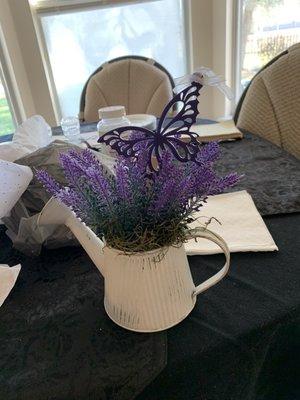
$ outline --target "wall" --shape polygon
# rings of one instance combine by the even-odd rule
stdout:
[[[232,36],[231,29],[234,3],[234,0],[190,0],[189,7],[190,36],[191,46],[191,62],[192,70],[202,65],[211,69],[218,75],[222,75],[228,85],[232,84],[231,74],[232,46]],[[231,113],[231,104],[220,91],[215,88],[208,87],[203,89],[200,98],[199,110],[201,116],[213,118],[220,118],[229,117]]]
[[[234,4],[235,6],[234,0],[213,0],[212,4],[213,24],[212,41],[213,39],[213,68],[215,72],[223,77],[227,85],[233,89],[233,70],[232,72],[233,64],[233,28]],[[229,117],[232,111],[232,105],[230,101],[223,96],[225,95],[218,90],[215,90],[213,97],[213,110],[215,116],[220,117]]]

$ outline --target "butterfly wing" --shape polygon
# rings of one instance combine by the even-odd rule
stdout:
[[[193,82],[192,84],[177,94],[173,98],[167,105],[163,111],[157,129],[157,133],[163,135],[174,135],[172,134],[179,136],[188,133],[191,125],[195,123],[198,113],[198,106],[199,102],[198,98],[202,85],[198,82]],[[176,103],[182,103],[182,107],[175,117],[171,119],[168,123],[164,124],[168,113]]]
[[[173,154],[176,159],[182,162],[195,161],[197,154],[199,151],[199,144],[197,140],[197,134],[189,131],[191,126],[196,122],[196,118],[198,114],[198,98],[200,90],[202,86],[199,82],[194,82],[189,86],[175,96],[172,101],[172,105],[177,102],[181,102],[183,105],[181,109],[175,117],[168,123],[163,126],[167,113],[171,106],[171,103],[166,107],[163,113],[156,133],[159,138],[159,141],[164,144],[164,148],[168,148]],[[160,153],[163,147],[160,144],[159,153]]]
[[[196,161],[196,157],[199,152],[200,144],[197,140],[196,138],[192,140],[186,139],[188,140],[183,140],[176,137],[169,137],[167,140],[166,146],[172,153],[176,159],[182,162],[195,161]]]
[[[197,108],[199,92],[202,86],[199,82],[194,82],[189,86],[175,96],[167,105],[163,111],[157,130],[154,132],[145,128],[131,126],[125,127],[117,128],[106,133],[99,138],[98,142],[108,145],[120,155],[127,157],[132,157],[136,155],[142,143],[144,148],[148,153],[149,165],[150,169],[156,170],[161,160],[162,152],[169,148],[170,150],[178,160],[184,162],[194,160],[199,150],[199,145],[197,141],[197,134],[188,132],[191,126],[195,122],[198,112]],[[168,113],[177,102],[181,102],[183,106],[176,116],[168,123],[163,127],[164,122]],[[187,135],[187,141],[180,140],[180,136],[183,134]],[[135,137],[131,135],[135,132],[143,135]]]
[[[124,127],[116,128],[104,134],[98,139],[98,143],[103,143],[109,146],[114,150],[120,155],[127,157],[131,157],[135,156],[141,144],[145,145],[146,148],[149,147],[154,140],[154,133],[150,130],[145,128],[132,126],[126,126]]]

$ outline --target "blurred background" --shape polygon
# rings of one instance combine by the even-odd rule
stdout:
[[[200,112],[202,116],[220,118],[231,116],[241,93],[258,70],[272,58],[300,40],[300,0],[175,0],[127,1],[33,0],[0,0],[0,135],[11,133],[16,125],[34,113],[43,115],[51,125],[56,125],[62,116],[78,114],[81,91],[90,74],[104,62],[116,57],[131,54],[140,55],[155,59],[169,70],[173,77],[179,77],[201,65],[205,65],[224,77],[234,92],[234,100],[230,102],[217,93],[208,90],[200,101]]]

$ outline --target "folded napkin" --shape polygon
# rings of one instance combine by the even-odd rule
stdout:
[[[24,122],[19,126],[14,134],[11,142],[0,143],[0,159],[8,161],[14,161],[23,156],[30,153],[35,151],[40,148],[48,145],[52,140],[52,134],[50,126],[45,122],[44,118],[38,115],[35,115]]]
[[[242,139],[243,135],[238,129],[235,125],[234,120],[226,120],[211,124],[198,124],[192,125],[190,131],[197,133],[199,141],[207,142],[216,140],[221,141],[231,140],[236,139]]]
[[[207,228],[216,233],[222,237],[228,245],[230,252],[268,251],[273,251],[278,249],[262,218],[256,208],[251,196],[245,191],[238,191],[209,197],[206,204],[202,207],[200,212],[196,215],[199,219],[191,224],[193,228],[208,221],[212,216],[222,223],[221,225],[213,219]],[[212,242],[200,238],[196,240],[191,240],[185,244],[187,255],[210,254],[221,253],[220,248]]]
[[[9,294],[15,284],[21,268],[21,265],[19,264],[13,267],[10,267],[7,265],[0,264],[0,306],[1,306]]]
[[[27,188],[32,178],[33,178],[33,174],[30,168],[26,166],[16,164],[11,162],[0,160],[0,218],[6,217],[17,202],[23,193]]]

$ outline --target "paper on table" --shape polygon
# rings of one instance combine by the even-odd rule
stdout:
[[[19,199],[23,193],[27,188],[30,182],[33,177],[33,174],[30,168],[26,166],[16,164],[11,162],[0,160],[0,218],[1,218],[9,214],[9,213]]]
[[[14,286],[20,271],[21,267],[21,265],[19,264],[13,267],[10,267],[7,265],[0,264],[0,306],[2,305],[7,297]]]
[[[81,133],[80,136],[81,142],[84,141],[88,141],[90,145],[94,145],[98,144],[97,141],[99,137],[99,135],[97,131],[90,131],[92,132]],[[52,139],[53,141],[58,140],[60,140],[68,142],[68,139],[63,135],[56,135],[52,137]],[[81,147],[85,147],[83,145],[83,143],[79,143],[80,148]]]
[[[189,226],[195,227],[202,223],[206,222],[210,217],[214,217],[220,221],[222,225],[218,224],[214,219],[208,227],[208,229],[220,235],[226,242],[231,252],[266,251],[273,251],[278,249],[262,218],[256,208],[251,196],[245,191],[238,191],[209,197],[207,202],[196,216],[201,218]],[[200,238],[196,240],[191,240],[185,244],[186,251],[188,255],[210,254],[221,253],[220,248],[212,242]],[[209,218],[203,218],[204,216]]]
[[[52,135],[50,126],[45,122],[44,118],[38,115],[35,115],[22,123],[16,130],[14,134],[11,142],[0,143],[0,159],[8,161],[14,161],[40,148],[48,145],[52,141],[51,136]]]
[[[243,135],[236,127],[233,120],[228,120],[224,121],[221,121],[217,123],[213,124],[199,124],[191,126],[190,131],[197,133],[199,137],[199,141],[227,140],[238,139],[242,139]]]

